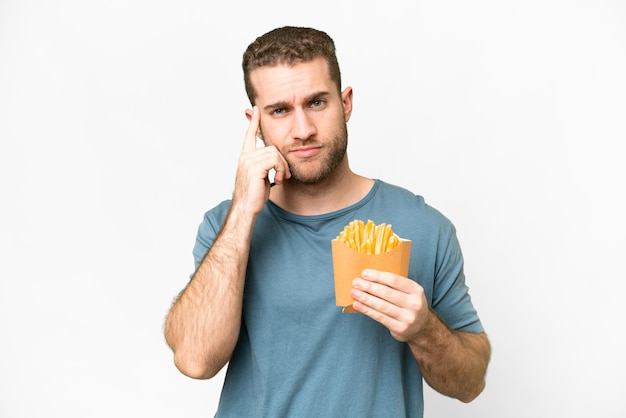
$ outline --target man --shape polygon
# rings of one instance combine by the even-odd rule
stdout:
[[[243,55],[244,82],[253,109],[245,111],[249,122],[238,166],[233,196],[205,214],[194,249],[196,271],[171,308],[165,323],[165,338],[174,352],[174,363],[183,374],[200,379],[211,378],[229,363],[217,415],[227,417],[423,417],[422,378],[438,391],[467,403],[483,390],[491,349],[464,282],[463,261],[453,225],[419,196],[383,181],[366,178],[351,171],[347,156],[347,125],[353,106],[352,87],[342,88],[333,40],[324,32],[308,28],[282,27],[257,38]],[[354,314],[344,313],[335,305],[331,241],[353,219],[390,223],[401,238],[413,240],[408,278],[382,271],[366,270],[353,282]],[[257,135],[266,147],[256,148]],[[267,176],[274,171],[274,185]]]

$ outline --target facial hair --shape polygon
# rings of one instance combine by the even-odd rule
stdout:
[[[303,162],[301,161],[295,162],[289,160],[289,155],[284,155],[288,163],[291,174],[289,182],[298,182],[306,184],[315,184],[327,179],[331,176],[344,159],[347,151],[347,143],[348,139],[347,126],[344,122],[342,127],[334,136],[333,140],[325,146],[327,153],[321,161],[316,161],[316,165],[315,169],[308,169],[305,165],[311,164],[307,161]],[[303,143],[306,145],[306,141]]]

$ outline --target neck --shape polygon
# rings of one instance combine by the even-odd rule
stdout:
[[[321,182],[309,184],[291,181],[286,181],[280,186],[273,187],[269,199],[282,208],[292,213],[309,216],[332,212],[346,207],[359,201],[370,191],[374,181],[356,174],[347,168],[343,170],[339,170],[330,177]]]

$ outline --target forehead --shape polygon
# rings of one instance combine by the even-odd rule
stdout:
[[[332,93],[336,91],[336,87],[330,76],[328,65],[325,59],[317,58],[308,62],[301,62],[290,65],[282,64],[274,66],[266,66],[257,68],[251,71],[250,79],[256,93],[255,104],[261,107],[268,104],[278,102],[295,103],[315,93],[324,92]]]

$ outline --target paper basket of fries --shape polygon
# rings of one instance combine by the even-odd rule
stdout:
[[[336,239],[332,240],[332,250],[336,305],[344,307],[343,312],[355,312],[351,305],[354,301],[350,294],[353,280],[361,276],[361,272],[366,268],[395,273],[407,277],[410,259],[411,241],[399,238],[392,230],[391,225],[383,223],[377,225],[369,219],[366,224],[360,220],[354,220],[343,229]]]

